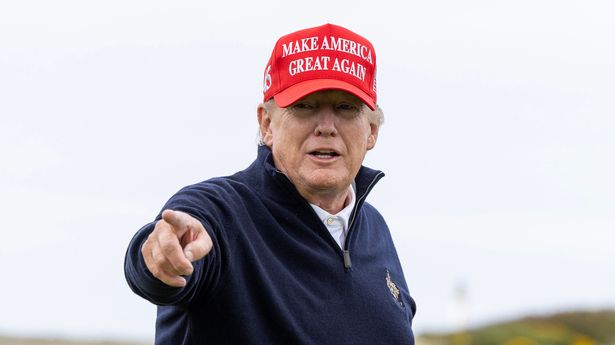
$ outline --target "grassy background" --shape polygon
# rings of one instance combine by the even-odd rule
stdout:
[[[604,310],[600,311],[582,311],[561,313],[539,316],[534,316],[488,325],[454,333],[425,333],[418,336],[416,345],[615,345],[615,310]],[[52,339],[33,339],[0,337],[0,345],[145,345],[146,343],[133,342],[72,340]]]
[[[30,339],[22,338],[0,337],[0,345],[145,345],[148,343],[130,342],[99,341],[84,341],[74,340],[52,339]]]
[[[533,316],[485,326],[454,333],[427,333],[420,336],[431,345],[615,345],[615,310],[568,312],[542,316]]]

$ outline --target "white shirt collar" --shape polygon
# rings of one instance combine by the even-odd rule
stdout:
[[[342,248],[348,231],[348,225],[351,214],[356,202],[356,196],[354,182],[349,188],[350,201],[348,203],[341,211],[334,215],[329,213],[315,204],[310,204],[319,218],[331,234],[341,248]]]

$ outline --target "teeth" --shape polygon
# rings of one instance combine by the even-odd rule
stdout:
[[[334,151],[317,151],[313,152],[313,155],[319,158],[329,158],[333,157],[337,155]]]

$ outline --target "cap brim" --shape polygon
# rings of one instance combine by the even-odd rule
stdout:
[[[302,98],[314,92],[325,90],[340,90],[345,91],[354,95],[360,99],[372,110],[376,110],[376,105],[373,98],[357,87],[340,80],[332,79],[315,79],[297,83],[278,93],[274,97],[276,104],[280,107],[285,108]]]

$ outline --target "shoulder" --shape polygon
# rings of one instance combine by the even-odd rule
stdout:
[[[237,197],[249,192],[249,186],[240,179],[237,175],[217,177],[186,186],[180,189],[171,199],[189,199],[186,201],[209,200],[222,200]]]
[[[365,215],[375,218],[377,220],[384,222],[384,218],[382,215],[374,206],[367,202],[365,202],[362,206],[362,213],[363,211]]]

